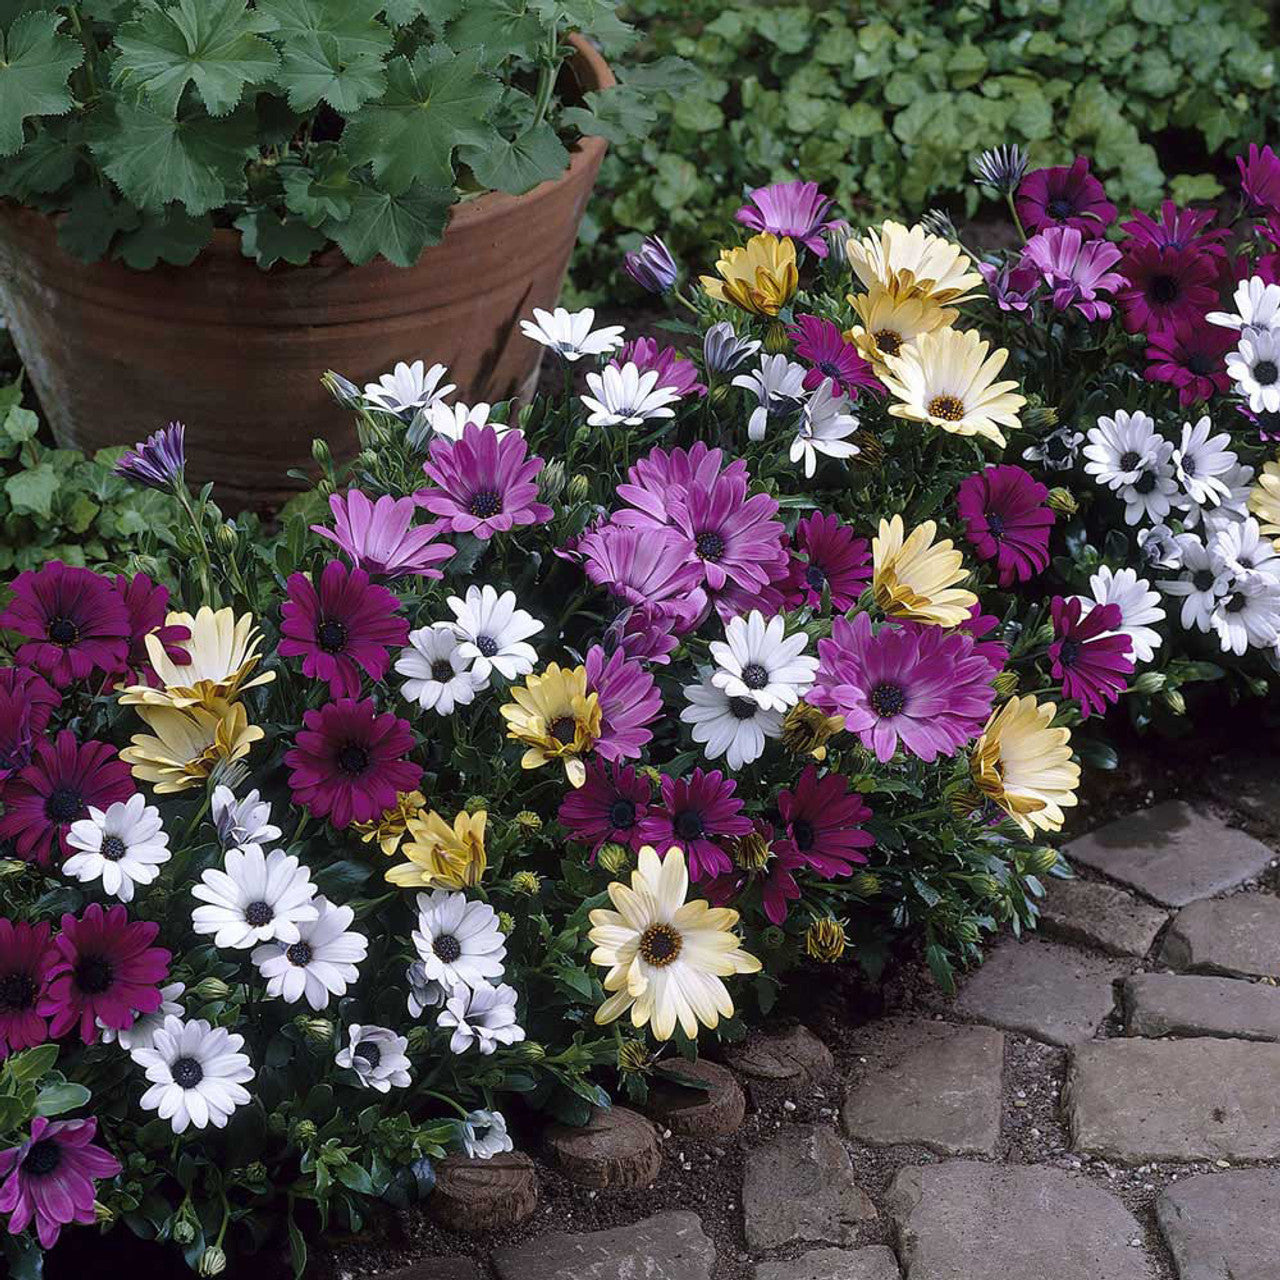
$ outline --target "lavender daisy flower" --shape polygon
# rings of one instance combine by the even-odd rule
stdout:
[[[1012,265],[1006,264],[999,267],[986,263],[979,263],[977,269],[987,284],[989,294],[1000,310],[1022,313],[1028,310],[1041,283],[1041,273],[1034,264],[1021,260]]]
[[[675,448],[669,452],[657,447],[635,463],[628,471],[627,483],[617,486],[617,495],[644,514],[649,520],[641,520],[636,512],[623,510],[615,515],[614,522],[625,525],[655,523],[672,524],[670,512],[692,486],[710,487],[719,477],[738,477],[745,483],[749,478],[745,461],[737,458],[726,465],[724,452],[697,440],[689,449]]]
[[[654,294],[664,294],[675,285],[678,275],[678,267],[668,248],[658,235],[649,235],[644,238],[636,249],[624,255],[623,266],[630,277],[641,287]]]
[[[614,762],[627,758],[638,758],[654,735],[648,727],[662,713],[662,699],[653,677],[636,661],[631,661],[620,648],[607,657],[603,648],[597,645],[588,650],[585,665],[588,690],[598,696],[601,713],[601,729],[594,748],[602,758]]]
[[[830,250],[823,232],[830,222],[826,217],[832,206],[832,200],[821,195],[817,183],[792,180],[757,188],[750,193],[745,204],[734,214],[737,221],[758,232],[765,232],[799,241],[820,258],[825,258]]]
[[[1069,226],[1048,226],[1032,238],[1023,250],[1022,261],[1038,268],[1046,284],[1052,291],[1052,302],[1055,310],[1064,311],[1074,306],[1087,320],[1108,319],[1112,313],[1111,304],[1100,296],[1127,287],[1127,278],[1109,269],[1122,259],[1121,251],[1105,239],[1085,239],[1077,228]]]
[[[624,606],[668,620],[681,633],[692,629],[704,614],[708,602],[701,588],[702,572],[690,554],[689,542],[673,529],[629,528],[618,525],[607,525],[584,536],[579,545],[584,571],[590,581],[607,589]]]
[[[413,498],[396,498],[385,494],[373,502],[362,491],[353,489],[344,495],[333,494],[328,501],[336,523],[333,529],[320,525],[312,525],[310,530],[337,544],[356,566],[371,574],[392,577],[411,575],[440,580],[444,576],[436,565],[454,555],[454,547],[435,542],[441,526],[433,524],[410,528],[417,506]]]
[[[138,443],[116,463],[115,474],[137,481],[149,487],[167,490],[182,482],[185,468],[185,425],[175,421]]]
[[[982,152],[972,161],[976,182],[980,185],[985,185],[1001,195],[1011,195],[1019,186],[1026,173],[1028,164],[1028,152],[1018,145],[1001,145]]]
[[[711,326],[704,335],[703,346],[704,364],[709,374],[722,374],[732,372],[748,360],[760,349],[761,343],[757,340],[739,337],[729,321],[721,321]]]
[[[630,340],[609,361],[610,367],[620,370],[630,361],[641,373],[658,372],[656,387],[668,389],[682,397],[690,395],[705,396],[708,388],[699,382],[696,366],[672,346],[660,347],[655,339],[644,337]]]
[[[484,540],[514,527],[546,522],[552,518],[553,509],[536,501],[537,489],[535,478],[545,465],[540,457],[529,458],[526,440],[521,433],[510,432],[500,436],[492,426],[468,426],[459,440],[436,439],[431,443],[428,461],[423,464],[424,474],[440,488],[420,491],[414,497],[418,503],[440,517],[453,532],[469,533]]]

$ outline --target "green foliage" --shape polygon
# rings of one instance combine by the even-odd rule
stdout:
[[[745,189],[798,175],[818,182],[852,221],[911,214],[939,201],[972,216],[981,196],[968,171],[969,156],[1002,142],[1027,145],[1034,165],[1068,162],[1077,153],[1088,154],[1116,204],[1150,207],[1161,197],[1171,172],[1175,198],[1212,198],[1222,190],[1213,156],[1265,137],[1280,105],[1273,7],[1258,0],[975,0],[942,5],[929,0],[856,0],[843,6],[746,0],[729,8],[712,0],[632,0],[629,13],[647,32],[654,52],[689,58],[702,72],[696,87],[673,98],[672,109],[639,140],[613,139],[586,227],[575,280],[591,294],[616,290],[618,236],[657,231],[691,269],[707,266]]]
[[[494,188],[518,195],[563,172],[579,134],[603,134],[614,140],[636,137],[657,119],[649,98],[686,75],[666,60],[576,106],[560,100],[561,69],[573,51],[565,37],[576,30],[621,53],[634,36],[614,15],[614,0],[307,0],[5,0],[0,12],[0,194],[41,210],[68,214],[62,245],[87,261],[110,255],[142,270],[161,262],[187,264],[207,245],[215,224],[239,228],[244,252],[265,269],[280,261],[299,263],[334,242],[356,263],[380,255],[405,266],[443,235],[450,207],[460,196]]]

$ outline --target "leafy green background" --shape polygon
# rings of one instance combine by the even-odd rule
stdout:
[[[968,157],[1000,142],[1025,144],[1035,164],[1061,163],[1087,153],[1117,204],[1151,206],[1169,190],[1179,200],[1214,198],[1225,163],[1249,142],[1273,139],[1278,107],[1280,20],[1263,0],[977,0],[953,5],[924,0],[858,0],[844,4],[778,4],[763,0],[631,0],[628,16],[646,31],[650,52],[688,57],[702,73],[696,90],[682,93],[643,139],[615,144],[607,158],[585,231],[574,283],[596,297],[618,292],[617,245],[630,233],[660,232],[690,269],[708,266],[745,189],[798,175],[819,182],[851,219],[910,214],[943,203],[956,215],[973,215],[981,195],[970,179]]]

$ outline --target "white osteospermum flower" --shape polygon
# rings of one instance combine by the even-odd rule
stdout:
[[[754,698],[733,697],[713,683],[711,669],[704,669],[701,683],[683,687],[689,703],[681,712],[680,719],[691,726],[692,737],[703,746],[709,761],[724,756],[729,767],[735,770],[753,762],[763,754],[766,740],[781,738],[784,713],[762,708]]]
[[[836,458],[850,458],[860,453],[859,447],[847,438],[859,429],[860,419],[849,410],[848,398],[839,393],[833,380],[825,379],[804,404],[796,437],[791,444],[789,456],[792,463],[803,460],[805,477],[810,478],[815,474],[818,454]]]
[[[1215,561],[1234,576],[1257,571],[1271,577],[1280,576],[1280,558],[1271,539],[1263,536],[1258,522],[1252,516],[1225,523],[1212,534],[1209,540],[1209,550]]]
[[[501,977],[506,953],[505,940],[496,914],[486,902],[468,901],[464,893],[439,889],[417,894],[418,927],[411,937],[423,965],[423,975],[426,980],[441,984],[450,992],[458,985],[477,986],[489,979]]]
[[[1148,624],[1162,621],[1166,616],[1159,592],[1151,590],[1149,581],[1139,577],[1134,569],[1126,567],[1116,571],[1104,565],[1089,579],[1093,600],[1083,599],[1086,606],[1114,604],[1120,607],[1122,624],[1115,631],[1129,637],[1132,644],[1132,656],[1135,663],[1150,661],[1163,642],[1161,634]]]
[[[219,784],[214,790],[211,802],[211,814],[221,847],[225,850],[250,844],[268,845],[282,836],[282,830],[271,823],[271,804],[260,799],[259,792],[255,789],[238,801],[230,788]]]
[[[363,934],[349,930],[355,914],[349,906],[335,906],[321,895],[314,900],[319,912],[317,919],[299,925],[299,940],[287,945],[276,942],[257,947],[250,957],[267,982],[267,995],[293,1004],[304,996],[315,1011],[325,1008],[333,995],[342,996],[358,977],[358,965],[366,957],[368,942]]]
[[[1261,277],[1256,275],[1246,280],[1239,281],[1233,297],[1236,309],[1235,313],[1223,312],[1209,312],[1206,317],[1209,322],[1222,327],[1240,330],[1268,330],[1280,327],[1280,286],[1266,283]]]
[[[408,1039],[384,1027],[352,1025],[349,1029],[349,1044],[334,1056],[338,1067],[355,1071],[362,1085],[386,1094],[392,1087],[405,1088],[411,1084],[407,1053]]]
[[[489,420],[492,405],[483,401],[470,406],[460,403],[450,405],[437,401],[422,412],[433,434],[455,441],[459,439],[468,425],[482,426],[489,425],[499,437],[514,429],[511,424]]]
[[[1179,535],[1181,571],[1177,577],[1159,584],[1166,594],[1182,599],[1180,619],[1182,627],[1207,633],[1211,630],[1213,613],[1230,588],[1231,575],[1196,534]]]
[[[260,845],[252,844],[226,851],[223,868],[209,868],[190,892],[205,905],[193,909],[192,926],[199,935],[213,934],[215,947],[241,949],[273,941],[292,943],[299,939],[301,927],[317,920],[318,910],[315,885],[311,882],[309,869],[296,858],[278,849],[266,854]]]
[[[1237,455],[1229,448],[1231,437],[1226,431],[1212,436],[1211,418],[1205,415],[1195,425],[1184,424],[1180,442],[1171,455],[1175,476],[1188,496],[1198,505],[1216,504],[1228,495],[1228,486],[1223,477],[1229,475],[1238,461]]]
[[[1137,535],[1137,542],[1141,552],[1141,559],[1144,566],[1151,569],[1173,570],[1180,567],[1182,560],[1182,548],[1178,538],[1169,527],[1163,524],[1157,524],[1146,529],[1140,530]]]
[[[413,1018],[420,1018],[426,1009],[438,1007],[444,1003],[448,995],[448,991],[442,983],[427,977],[425,964],[421,961],[413,961],[406,970],[406,979],[409,989],[407,999],[408,1010]]]
[[[1208,536],[1247,518],[1248,514],[1248,499],[1253,486],[1255,473],[1253,468],[1245,464],[1237,463],[1222,475],[1221,479],[1228,491],[1215,506],[1202,508],[1190,503],[1189,508],[1183,515],[1182,520],[1185,527],[1195,527],[1202,517]]]
[[[525,336],[556,352],[563,359],[573,362],[583,357],[605,354],[623,345],[623,326],[607,326],[592,332],[595,316],[594,310],[589,307],[573,314],[563,307],[556,307],[553,313],[535,307],[533,311],[534,321],[520,320],[520,326]]]
[[[1227,356],[1226,369],[1241,395],[1247,398],[1250,409],[1256,413],[1280,411],[1280,330],[1260,331],[1247,331],[1242,335],[1238,348]]]
[[[455,628],[460,638],[460,653],[470,663],[473,675],[486,682],[495,669],[505,680],[512,681],[531,672],[537,661],[536,651],[525,641],[543,629],[543,624],[518,607],[515,593],[509,590],[500,594],[491,586],[473,586],[468,587],[465,598],[449,597],[447,603],[455,615]]]
[[[245,1039],[199,1018],[184,1022],[176,1016],[168,1016],[155,1032],[150,1047],[134,1049],[131,1056],[144,1069],[151,1086],[140,1099],[142,1108],[156,1111],[161,1118],[169,1121],[174,1132],[181,1135],[190,1125],[201,1130],[210,1124],[223,1129],[233,1111],[251,1100],[244,1084],[255,1076],[248,1056],[241,1052]]]
[[[749,440],[758,441],[764,440],[770,420],[795,413],[805,397],[804,381],[807,371],[805,367],[788,359],[784,354],[762,356],[758,367],[753,371],[735,376],[732,385],[746,389],[756,396],[757,406],[751,413],[748,425]]]
[[[487,680],[476,675],[469,660],[462,652],[460,639],[453,624],[441,622],[415,630],[408,635],[409,645],[401,650],[395,662],[395,671],[406,678],[400,690],[407,701],[416,703],[425,711],[433,711],[442,716],[451,715],[457,706],[470,704],[480,690],[486,687]]]
[[[1167,463],[1174,447],[1157,432],[1154,420],[1140,410],[1131,415],[1119,409],[1113,417],[1099,416],[1098,425],[1087,432],[1088,442],[1084,448],[1085,470],[1099,484],[1117,490],[1136,484],[1144,473]]]
[[[629,361],[620,367],[608,365],[599,373],[588,373],[586,379],[591,394],[579,397],[590,412],[586,424],[593,426],[636,426],[648,420],[673,417],[675,411],[671,406],[680,399],[679,392],[670,386],[658,386],[659,371],[651,370],[642,373],[636,364]]]
[[[1233,580],[1227,593],[1218,603],[1211,618],[1212,626],[1219,639],[1222,651],[1242,656],[1248,648],[1272,648],[1280,637],[1280,581],[1257,572],[1245,572]]]
[[[185,984],[180,981],[161,986],[161,1005],[155,1012],[144,1015],[135,1015],[135,1021],[127,1029],[119,1030],[105,1026],[101,1019],[96,1019],[102,1043],[119,1043],[122,1049],[131,1052],[136,1049],[151,1048],[155,1033],[169,1016],[181,1017],[184,1011],[179,999],[185,991]]]
[[[1161,461],[1145,468],[1133,484],[1121,487],[1118,491],[1118,496],[1125,504],[1125,522],[1131,526],[1146,521],[1161,522],[1170,514],[1179,497],[1178,486],[1171,461]]]
[[[486,981],[473,988],[460,983],[455,986],[437,1020],[437,1025],[442,1028],[454,1028],[449,1047],[456,1056],[476,1047],[482,1055],[492,1054],[499,1045],[507,1045],[525,1040],[525,1031],[516,1021],[517,992],[508,983],[494,987]]]
[[[505,1118],[501,1112],[478,1109],[468,1113],[462,1125],[461,1141],[466,1155],[472,1158],[488,1159],[497,1154],[508,1152],[515,1148],[508,1131]]]
[[[62,871],[84,883],[101,880],[103,891],[126,903],[133,900],[136,885],[148,885],[158,877],[161,865],[171,857],[159,810],[146,804],[145,797],[139,792],[127,800],[113,803],[105,811],[92,806],[88,807],[89,817],[71,823],[66,842],[77,851],[62,863]]]
[[[803,655],[809,639],[802,631],[786,637],[784,617],[776,615],[767,622],[758,610],[753,610],[745,617],[734,617],[726,624],[724,641],[711,641],[710,652],[719,669],[712,673],[712,682],[731,696],[751,699],[765,709],[785,712],[812,686],[818,665],[817,658]]]
[[[1035,444],[1024,449],[1022,456],[1024,460],[1039,462],[1048,470],[1058,471],[1069,470],[1074,467],[1079,450],[1085,439],[1084,434],[1067,427],[1060,427]]]
[[[416,360],[411,365],[404,362],[397,363],[392,373],[382,375],[376,383],[367,384],[364,389],[365,400],[372,406],[401,416],[408,415],[443,398],[456,389],[455,384],[439,385],[448,372],[445,365],[437,363],[426,369],[423,360]]]

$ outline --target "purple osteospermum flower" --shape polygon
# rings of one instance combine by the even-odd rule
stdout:
[[[677,448],[667,451],[657,447],[629,468],[627,482],[617,487],[617,495],[648,518],[643,520],[633,511],[622,510],[615,515],[615,523],[650,526],[654,523],[671,524],[670,507],[681,500],[691,485],[708,488],[721,476],[740,477],[744,482],[750,479],[745,460],[736,459],[726,465],[724,452],[697,440],[688,450]]]
[[[791,541],[791,564],[785,591],[785,607],[790,610],[805,605],[815,609],[821,605],[824,588],[828,589],[833,613],[844,613],[854,605],[871,578],[872,570],[870,545],[866,539],[856,537],[850,528],[833,515],[818,512],[799,521]]]
[[[827,712],[845,716],[845,729],[855,733],[882,763],[891,760],[900,743],[906,750],[928,762],[953,753],[979,733],[990,711],[994,696],[989,661],[974,653],[972,639],[962,632],[909,623],[872,630],[869,615],[860,612],[851,620],[835,618],[831,638],[818,641],[821,664],[809,700]]]
[[[999,267],[986,263],[978,263],[977,268],[987,284],[989,294],[1001,311],[1025,312],[1030,306],[1041,281],[1041,273],[1034,265],[1020,260],[1014,264],[1005,264]]]
[[[13,839],[15,856],[47,867],[56,849],[61,857],[68,854],[66,838],[71,823],[87,816],[89,805],[104,811],[117,801],[127,800],[136,791],[128,765],[118,759],[115,748],[99,741],[78,742],[70,730],[63,730],[53,739],[37,740],[30,762],[0,785],[0,799],[5,807],[0,819],[0,839]]]
[[[159,430],[124,454],[116,464],[115,472],[122,477],[135,480],[149,487],[160,489],[168,489],[182,481],[185,467],[185,426],[180,422],[171,422],[168,427]]]
[[[1236,346],[1238,333],[1209,323],[1201,316],[1179,318],[1171,328],[1150,335],[1145,355],[1148,363],[1144,376],[1147,380],[1168,383],[1178,389],[1180,402],[1184,407],[1227,391],[1230,380],[1225,365],[1225,356]]]
[[[665,665],[670,663],[670,654],[679,646],[679,637],[672,632],[673,619],[658,614],[628,608],[619,613],[606,631],[604,641],[606,649],[618,648],[629,657],[641,662]]]
[[[44,1043],[48,1038],[48,1025],[36,1008],[46,991],[51,969],[59,954],[51,941],[51,926],[46,922],[31,924],[0,917],[0,1061],[10,1053]]]
[[[1236,161],[1240,174],[1242,191],[1253,210],[1280,211],[1280,160],[1269,145],[1259,149],[1256,144],[1250,144],[1246,156],[1237,156]]]
[[[976,604],[971,607],[969,619],[957,628],[974,640],[974,652],[988,663],[993,677],[1003,669],[1008,659],[1008,648],[997,640],[985,640],[981,638],[1000,628],[1000,620],[994,616],[981,614],[981,605]]]
[[[829,247],[823,233],[830,224],[826,217],[832,206],[832,199],[822,196],[817,183],[792,180],[757,188],[750,193],[745,204],[735,213],[735,220],[758,232],[765,232],[799,241],[820,258],[826,258]]]
[[[537,485],[535,478],[545,465],[540,457],[529,458],[527,444],[521,431],[509,431],[500,436],[492,426],[468,425],[458,440],[438,437],[431,442],[429,460],[422,465],[425,475],[441,488],[417,492],[415,501],[443,519],[451,530],[486,539],[517,526],[544,523],[552,518],[553,509],[536,501]]]
[[[684,501],[673,513],[677,528],[693,542],[695,556],[701,561],[706,582],[714,592],[735,584],[747,590],[759,590],[784,577],[788,563],[783,544],[785,527],[775,519],[779,504],[767,493],[748,494],[745,482],[722,476],[710,489],[694,485],[686,493]]]
[[[28,764],[36,743],[45,732],[53,710],[61,704],[61,695],[33,670],[21,667],[1,667],[0,672],[0,782]]]
[[[688,540],[671,528],[630,528],[618,525],[605,525],[583,536],[578,547],[585,573],[592,582],[609,590],[623,605],[669,620],[676,630],[684,632],[695,626],[707,609],[707,599],[701,586],[702,572],[692,556]]]
[[[656,235],[647,235],[636,249],[624,255],[623,266],[630,277],[641,287],[654,294],[664,294],[674,286],[678,277],[678,267],[671,253],[661,238]]]
[[[662,808],[653,810],[641,825],[642,843],[664,850],[676,845],[687,855],[690,879],[703,880],[732,869],[731,858],[716,839],[746,835],[752,828],[751,820],[742,813],[743,801],[736,795],[736,783],[717,770],[705,772],[698,767],[686,778],[674,779],[664,774],[661,780]]]
[[[1117,207],[1107,201],[1102,185],[1089,171],[1089,163],[1086,157],[1078,156],[1072,165],[1038,169],[1027,174],[1018,188],[1015,209],[1028,235],[1054,225],[1073,227],[1086,236],[1100,237],[1117,217]]]
[[[30,639],[16,651],[17,664],[37,669],[59,688],[90,677],[96,670],[109,675],[123,671],[129,654],[130,624],[126,606],[110,580],[85,569],[54,561],[20,574],[11,585],[13,596],[0,619],[0,629],[12,630]]]
[[[1280,440],[1280,412],[1255,412],[1250,409],[1247,404],[1236,405],[1238,411],[1257,428],[1259,437],[1262,442],[1268,443]]]
[[[332,825],[342,829],[354,822],[371,822],[396,805],[397,794],[415,790],[421,778],[421,767],[403,758],[413,746],[413,734],[407,722],[390,713],[378,714],[374,701],[345,698],[304,714],[304,728],[298,732],[295,745],[283,758],[290,769],[289,783],[295,802],[304,805],[315,817],[328,818]]]
[[[390,665],[389,649],[407,643],[409,623],[397,614],[399,599],[387,588],[371,583],[368,574],[360,568],[347,569],[340,561],[327,562],[316,585],[302,572],[291,575],[287,584],[289,598],[282,606],[281,640],[277,651],[283,657],[303,656],[303,673],[310,678],[327,681],[333,698],[359,696],[362,668],[374,682],[383,679]]]
[[[885,391],[869,363],[858,353],[857,348],[845,340],[841,330],[833,322],[809,315],[796,316],[796,325],[787,332],[793,340],[796,356],[811,366],[802,383],[805,389],[814,390],[828,377],[851,399],[856,399],[860,388],[878,392]]]
[[[637,661],[629,660],[625,652],[619,648],[607,657],[603,648],[596,644],[587,652],[585,664],[588,691],[598,694],[601,716],[600,734],[595,743],[595,751],[604,759],[615,762],[627,758],[638,758],[653,735],[647,727],[662,713],[662,699],[654,679]]]
[[[336,543],[356,566],[371,574],[393,577],[412,575],[439,580],[444,574],[434,566],[454,555],[455,547],[434,542],[442,529],[439,522],[417,527],[410,527],[418,505],[412,498],[398,498],[385,494],[373,502],[359,490],[351,490],[345,495],[332,494],[328,503],[336,521],[334,530],[318,524],[310,527],[312,531]]]
[[[1135,210],[1130,221],[1123,223],[1121,228],[1137,241],[1152,244],[1159,248],[1188,249],[1222,258],[1226,257],[1226,248],[1221,242],[1231,234],[1225,229],[1206,231],[1216,216],[1213,210],[1180,209],[1171,199],[1162,203],[1159,221],[1141,211]]]
[[[777,797],[777,806],[787,835],[811,869],[824,878],[829,879],[851,875],[853,865],[866,863],[868,859],[862,850],[874,845],[874,837],[861,826],[872,816],[860,793],[849,791],[847,779],[839,774],[829,772],[820,776],[817,767],[811,764],[803,771],[793,790],[782,790]]]
[[[1218,266],[1212,256],[1191,250],[1161,249],[1149,243],[1131,242],[1123,258],[1123,273],[1129,286],[1118,294],[1126,330],[1131,333],[1142,331],[1149,335],[1173,328],[1179,320],[1193,320],[1204,315],[1218,300],[1217,286]]]
[[[1052,302],[1055,310],[1064,311],[1073,306],[1088,320],[1108,319],[1112,313],[1111,304],[1100,296],[1124,288],[1127,282],[1123,276],[1109,269],[1121,259],[1121,252],[1106,239],[1085,239],[1079,230],[1070,226],[1051,226],[1040,232],[1029,241],[1023,251],[1023,261],[1035,266],[1052,292]]]
[[[573,838],[592,845],[592,861],[605,843],[616,843],[637,851],[645,842],[641,834],[641,826],[649,814],[652,790],[649,778],[630,766],[611,766],[593,759],[588,765],[586,780],[582,787],[569,789],[558,811],[558,819]]]
[[[27,1140],[0,1154],[0,1213],[9,1214],[8,1229],[11,1235],[21,1234],[34,1219],[37,1237],[43,1249],[50,1249],[57,1243],[62,1226],[71,1224],[90,1225],[95,1222],[94,1181],[117,1176],[123,1166],[105,1149],[93,1143],[98,1121],[94,1118],[51,1121],[42,1116],[34,1116]]]
[[[698,370],[691,360],[683,356],[672,346],[660,347],[655,339],[643,337],[628,341],[609,361],[612,366],[619,369],[628,362],[635,364],[641,374],[655,370],[659,375],[656,386],[670,388],[681,396],[706,396],[707,387],[698,381]]]
[[[192,658],[182,642],[190,639],[190,630],[184,625],[166,625],[169,599],[168,589],[144,574],[138,573],[131,578],[117,574],[115,587],[126,608],[130,629],[130,642],[124,683],[158,683],[157,678],[152,670],[146,644],[146,637],[154,633],[169,659],[179,666],[189,665]]]
[[[1079,701],[1083,717],[1102,712],[1117,699],[1134,667],[1131,655],[1132,643],[1127,634],[1117,631],[1124,619],[1118,604],[1095,605],[1082,617],[1083,602],[1078,598],[1054,597],[1050,607],[1056,637],[1048,650],[1053,678],[1062,681],[1062,695]]]
[[[1048,489],[1020,467],[1013,464],[988,467],[967,477],[957,488],[957,510],[966,527],[966,537],[982,560],[996,559],[1000,585],[1008,588],[1014,581],[1025,582],[1047,569],[1049,557],[1049,532],[1055,521],[1054,513],[1046,504]]]

